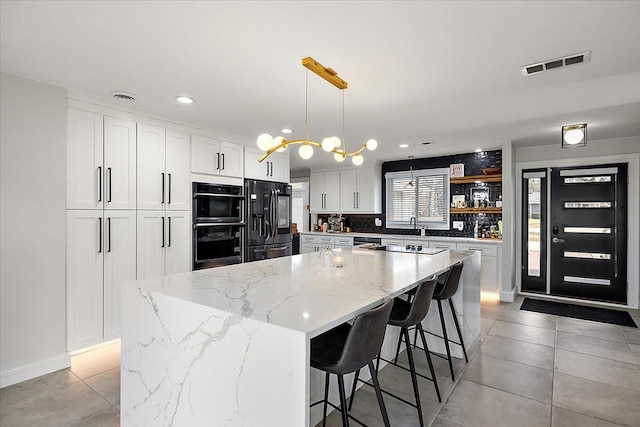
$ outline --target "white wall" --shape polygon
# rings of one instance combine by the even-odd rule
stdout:
[[[66,90],[61,88],[47,85],[5,74],[0,74],[0,332],[0,388],[12,384],[69,366],[70,358],[66,352],[65,259]]]

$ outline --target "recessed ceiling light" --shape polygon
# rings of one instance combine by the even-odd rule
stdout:
[[[399,144],[399,147],[402,148],[408,148],[409,146],[409,144]]]
[[[174,99],[178,102],[184,104],[190,104],[196,101],[192,98],[184,96],[178,96]]]
[[[478,148],[474,150],[476,151],[474,152],[479,153],[483,151],[481,148]]]
[[[283,128],[281,131],[282,133],[286,134],[290,134],[294,131],[291,129],[287,128]]]

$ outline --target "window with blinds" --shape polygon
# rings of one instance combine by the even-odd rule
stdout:
[[[385,175],[386,187],[386,228],[414,228],[414,222],[416,228],[443,229],[449,229],[449,168],[421,170],[413,171],[413,178],[408,171],[388,173]]]

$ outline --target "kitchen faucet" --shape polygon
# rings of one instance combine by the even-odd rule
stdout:
[[[410,220],[409,225],[413,224],[414,231],[417,227],[417,222],[416,217],[411,217]]]

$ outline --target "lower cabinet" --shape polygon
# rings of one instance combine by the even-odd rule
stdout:
[[[481,288],[483,291],[494,292],[499,292],[501,288],[501,272],[499,268],[498,258],[498,254],[500,246],[496,244],[482,243],[457,243],[457,250],[464,250],[477,251],[481,252]]]
[[[73,351],[119,337],[121,325],[121,289],[123,282],[136,279],[136,216],[133,210],[68,210],[67,215],[67,249],[66,264],[67,286],[67,351]]]
[[[319,252],[326,249],[327,246],[332,249],[336,248],[349,247],[353,247],[353,237],[339,236],[308,235],[307,235],[301,234],[300,253],[306,253]]]
[[[137,211],[137,278],[140,279],[190,271],[190,258],[189,245],[191,241],[190,230],[191,219],[188,211]]]

